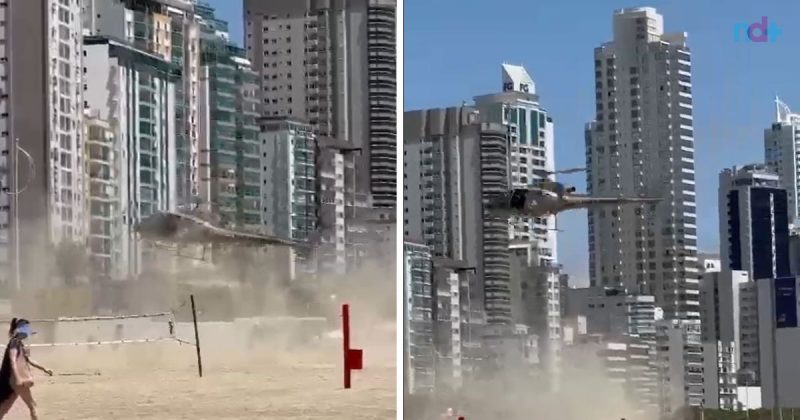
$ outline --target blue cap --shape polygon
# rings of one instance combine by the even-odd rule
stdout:
[[[20,334],[24,334],[27,337],[36,334],[36,332],[31,330],[31,325],[26,323],[20,326],[16,329],[16,333]]]

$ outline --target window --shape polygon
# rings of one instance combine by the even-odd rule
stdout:
[[[59,108],[60,112],[65,113],[70,113],[71,111],[71,103],[70,99],[64,98],[60,98],[59,101]]]
[[[64,59],[69,59],[70,55],[70,48],[67,44],[63,43],[59,43],[59,56]]]
[[[67,153],[62,152],[61,154],[60,152],[60,162],[62,167],[65,168],[70,169],[71,167],[71,162],[70,155]]]
[[[59,75],[62,77],[66,78],[70,78],[71,76],[71,71],[70,67],[68,63],[61,62],[60,64],[59,62]]]
[[[63,8],[59,8],[59,14],[58,12],[59,19],[62,23],[69,24],[71,15],[68,10]]]

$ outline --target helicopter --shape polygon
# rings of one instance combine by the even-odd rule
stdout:
[[[655,203],[660,202],[662,198],[650,197],[597,197],[576,193],[576,188],[553,180],[551,175],[581,172],[586,168],[573,168],[559,171],[549,171],[541,170],[533,172],[541,178],[536,180],[527,188],[516,188],[504,193],[490,196],[485,202],[485,209],[489,215],[501,217],[542,217],[554,215],[564,211],[585,208],[592,208],[605,205],[638,204]]]
[[[134,226],[134,230],[140,238],[162,246],[166,244],[171,245],[177,250],[179,256],[187,256],[179,254],[182,248],[192,245],[201,245],[203,252],[199,260],[205,260],[206,249],[210,245],[234,245],[258,247],[265,246],[274,246],[289,247],[295,249],[303,249],[308,248],[310,244],[283,238],[231,229],[220,226],[219,221],[215,222],[207,215],[203,215],[197,208],[190,212],[168,211],[160,211],[146,217]]]

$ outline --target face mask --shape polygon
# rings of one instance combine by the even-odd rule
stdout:
[[[21,326],[19,326],[14,333],[23,335],[23,338],[27,338],[36,333],[35,331],[32,331],[30,324],[25,324]]]

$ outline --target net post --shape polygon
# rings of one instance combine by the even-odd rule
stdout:
[[[344,388],[348,390],[351,386],[351,374],[348,355],[350,348],[350,336],[349,313],[349,304],[343,304],[342,307],[343,337],[344,373]]]
[[[196,309],[194,296],[193,293],[190,297],[192,313],[194,329],[195,338],[195,342],[197,357],[199,378],[203,376],[202,367],[201,350],[199,336]]]

